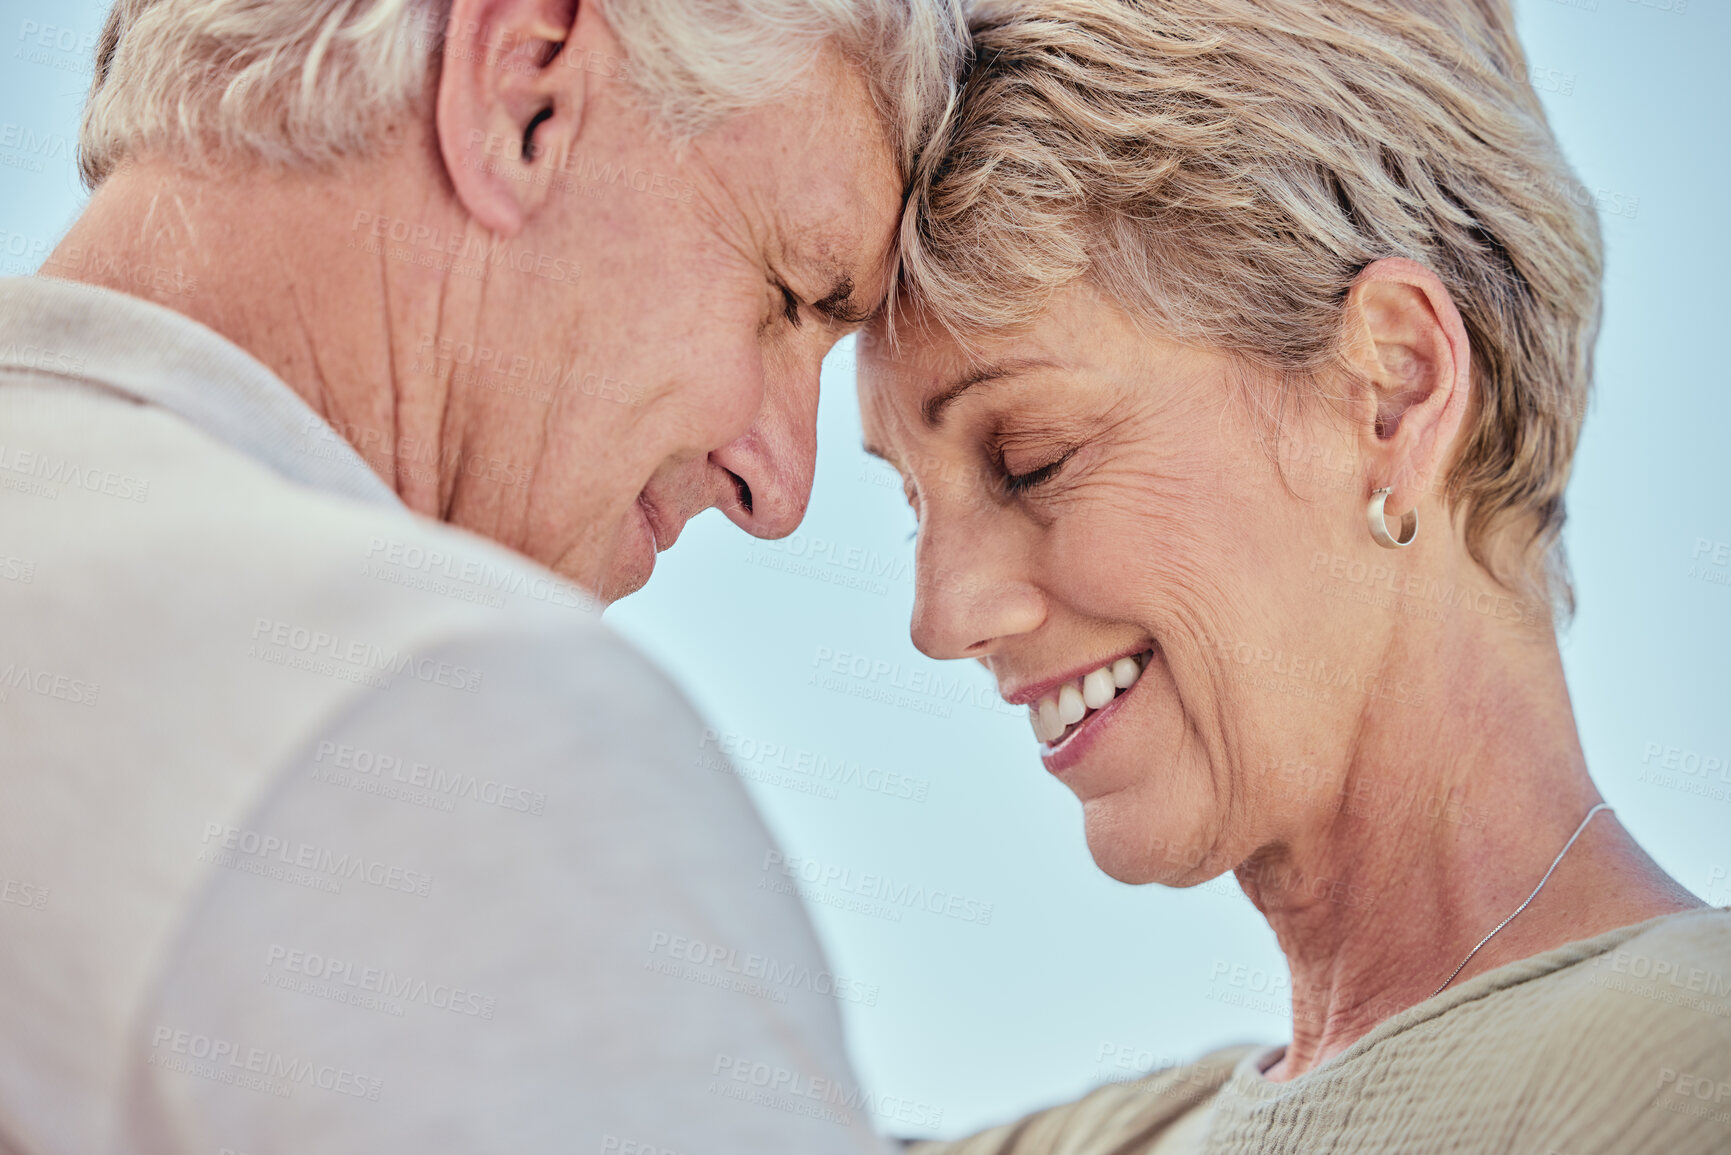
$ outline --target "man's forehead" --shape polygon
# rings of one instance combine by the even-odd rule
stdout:
[[[895,172],[886,147],[875,158],[863,149],[838,150],[827,157],[815,151],[801,173],[787,174],[771,194],[778,231],[788,256],[803,261],[815,272],[822,270],[852,277],[868,308],[878,306],[887,291],[892,251],[903,208]]]
[[[746,242],[808,302],[829,301],[857,324],[871,314],[887,290],[891,249],[901,217],[902,188],[889,128],[860,69],[826,45],[799,80],[772,101],[732,115],[695,141],[725,219],[737,212],[735,243]]]
[[[854,301],[869,312],[879,304],[887,290],[890,258],[902,208],[902,189],[888,130],[858,67],[834,58],[819,63],[804,83],[804,96],[790,102],[791,118],[778,118],[798,147],[781,153],[782,171],[762,174],[774,181],[773,202],[779,230],[789,257],[803,261],[814,274],[829,274],[828,285],[851,278]]]

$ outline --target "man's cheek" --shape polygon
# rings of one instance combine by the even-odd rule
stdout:
[[[774,351],[760,352],[755,346],[708,359],[708,363],[687,363],[644,386],[650,413],[658,407],[677,409],[689,414],[695,431],[700,429],[704,448],[717,449],[744,436],[764,412],[767,403],[779,396],[784,406],[797,402],[797,384]]]

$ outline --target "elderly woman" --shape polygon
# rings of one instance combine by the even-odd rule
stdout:
[[[993,0],[975,7],[976,65],[940,156],[917,185],[904,228],[902,295],[866,350],[860,387],[868,446],[898,466],[920,524],[913,640],[929,656],[982,661],[1008,701],[1027,705],[1045,766],[1077,794],[1095,862],[1119,881],[1189,887],[1230,869],[1274,930],[1291,968],[1292,1041],[1224,1052],[931,1151],[936,1153],[1704,1152],[1731,1148],[1731,913],[1705,908],[1645,854],[1596,793],[1576,731],[1553,625],[1572,605],[1557,539],[1599,318],[1601,248],[1596,223],[1549,130],[1502,0]]]

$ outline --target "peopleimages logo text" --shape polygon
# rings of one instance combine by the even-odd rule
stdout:
[[[161,1025],[153,1031],[150,1065],[224,1082],[237,1082],[237,1077],[249,1075],[275,1086],[260,1087],[285,1096],[294,1085],[307,1085],[337,1094],[377,1101],[382,1094],[382,1081],[332,1064],[320,1064],[263,1048],[242,1046],[234,1041]]]
[[[980,681],[971,671],[948,676],[945,671],[905,666],[900,662],[874,658],[865,654],[842,651],[826,646],[817,646],[814,652],[809,683],[832,688],[825,679],[833,677],[852,679],[861,686],[884,691],[896,691],[928,699],[937,704],[958,703],[972,706],[991,712],[1025,718],[1027,708],[1004,702],[993,684]]]
[[[480,691],[482,670],[427,658],[417,658],[414,654],[353,639],[344,639],[332,633],[260,617],[256,618],[251,639],[285,650],[391,674],[406,674],[420,681],[474,693]]]
[[[313,951],[303,951],[272,943],[267,952],[266,967],[309,979],[406,1002],[417,1002],[436,1009],[486,1020],[494,1019],[496,998],[449,984],[435,982],[413,975],[403,975],[388,967],[370,966]]]
[[[374,535],[369,542],[365,556],[370,561],[478,587],[487,591],[520,596],[567,608],[584,609],[587,605],[578,591],[552,574],[537,574],[531,569],[461,552],[456,553]]]
[[[921,909],[930,913],[984,926],[990,924],[995,904],[940,889],[929,889],[921,884],[902,881],[874,872],[857,872],[850,867],[806,858],[787,856],[776,850],[768,850],[760,869],[778,873],[808,886],[831,889],[894,909]],[[812,896],[802,890],[802,895],[810,901]]]
[[[149,498],[149,481],[101,468],[90,467],[70,459],[0,444],[0,473],[18,474],[52,485],[63,485],[72,490],[82,490],[124,500],[143,502]],[[16,359],[10,359],[7,364],[17,364]]]
[[[327,876],[333,885],[339,880],[357,880],[380,888],[426,897],[430,890],[432,875],[348,852],[339,853],[330,848],[299,841],[292,842],[279,836],[213,821],[205,823],[202,841],[208,847],[214,842],[214,848],[202,856],[222,866],[228,863],[215,855],[222,852]]]

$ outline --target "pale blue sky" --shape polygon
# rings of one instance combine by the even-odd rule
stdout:
[[[919,909],[851,908],[843,885],[820,886],[812,914],[839,973],[877,987],[876,1006],[843,1005],[860,1074],[874,1088],[942,1111],[942,1132],[961,1132],[1082,1090],[1098,1079],[1188,1057],[1225,1042],[1285,1038],[1284,968],[1269,931],[1227,878],[1186,893],[1116,885],[1091,865],[1073,796],[1040,767],[1025,719],[997,702],[983,672],[929,662],[907,642],[913,522],[889,470],[861,454],[849,342],[826,364],[816,488],[806,525],[786,543],[755,543],[712,512],[694,521],[644,592],[609,611],[610,621],[660,659],[740,756],[755,796],[792,857],[960,897],[953,916]],[[1567,152],[1603,207],[1610,268],[1597,392],[1572,481],[1567,539],[1582,608],[1563,649],[1589,760],[1604,795],[1665,868],[1712,903],[1731,904],[1731,780],[1714,800],[1642,779],[1643,755],[1653,744],[1731,763],[1731,393],[1719,345],[1731,307],[1726,116],[1731,113],[1731,11],[1712,0],[1523,0],[1518,9],[1535,76]],[[32,269],[82,203],[70,159],[88,51],[104,5],[87,0],[2,0],[0,14],[0,275]],[[826,796],[783,784],[813,785],[819,760],[851,776]],[[917,688],[888,703],[869,696],[918,677]],[[823,674],[841,655],[865,676]]]

